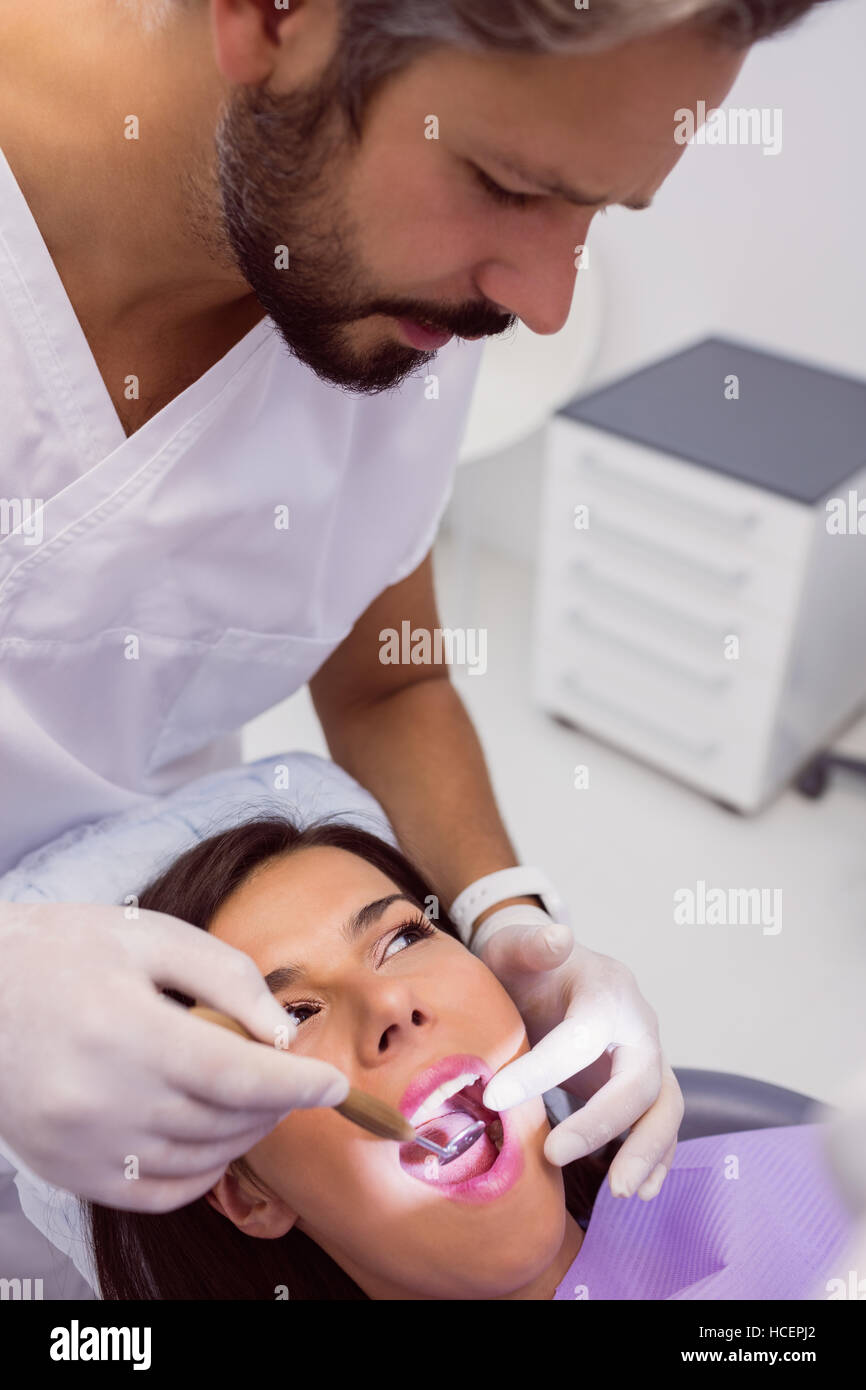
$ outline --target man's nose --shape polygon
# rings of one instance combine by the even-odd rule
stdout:
[[[475,283],[485,298],[503,312],[515,315],[533,332],[544,335],[558,333],[567,322],[572,305],[579,263],[592,217],[582,216],[526,237],[499,258],[486,261],[475,275]]]

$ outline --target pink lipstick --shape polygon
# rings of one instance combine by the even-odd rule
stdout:
[[[472,1204],[485,1203],[500,1197],[514,1185],[523,1170],[523,1155],[511,1120],[483,1106],[481,1097],[494,1072],[483,1059],[475,1055],[462,1054],[446,1057],[420,1074],[407,1089],[399,1103],[399,1108],[420,1134],[443,1147],[472,1120],[483,1119],[488,1129],[461,1157],[441,1166],[438,1158],[417,1144],[403,1144],[399,1150],[400,1165],[407,1174],[435,1189],[444,1197]]]

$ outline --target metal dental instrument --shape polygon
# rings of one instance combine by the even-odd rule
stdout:
[[[409,1122],[397,1108],[353,1086],[344,1101],[333,1107],[348,1119],[374,1135],[404,1143],[415,1143],[436,1155],[441,1165],[449,1163],[464,1153],[485,1132],[486,1126],[483,1120],[473,1121],[444,1147],[417,1134]],[[258,1041],[239,1023],[227,1015],[204,1006],[195,1005],[189,1011],[200,1018],[230,1030],[251,1041]]]
[[[452,1139],[446,1147],[442,1147],[412,1131],[413,1135],[412,1142],[422,1146],[438,1156],[440,1165],[444,1165],[458,1157],[474,1144],[479,1137],[486,1131],[486,1124],[481,1120],[472,1122]]]

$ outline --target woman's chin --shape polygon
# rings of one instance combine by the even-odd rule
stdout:
[[[367,1171],[378,1198],[381,1217],[348,1259],[343,1239],[333,1245],[316,1223],[298,1222],[298,1227],[329,1252],[372,1297],[470,1300],[507,1299],[543,1276],[560,1253],[565,1235],[566,1209],[561,1171],[544,1157],[544,1143],[550,1128],[543,1102],[537,1097],[505,1113],[504,1133],[509,1130],[519,1158],[519,1175],[502,1193],[484,1195],[471,1183],[455,1194],[443,1187],[408,1175],[396,1161]],[[392,1232],[392,1248],[370,1267],[370,1251],[375,1233],[386,1227]]]

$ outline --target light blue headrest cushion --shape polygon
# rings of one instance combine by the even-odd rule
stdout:
[[[0,879],[0,899],[8,901],[84,901],[118,903],[137,892],[187,848],[218,831],[260,815],[283,814],[302,827],[325,817],[352,822],[395,844],[395,837],[378,802],[339,766],[314,754],[293,752],[206,775],[173,792],[127,812],[75,828],[29,855]]]

